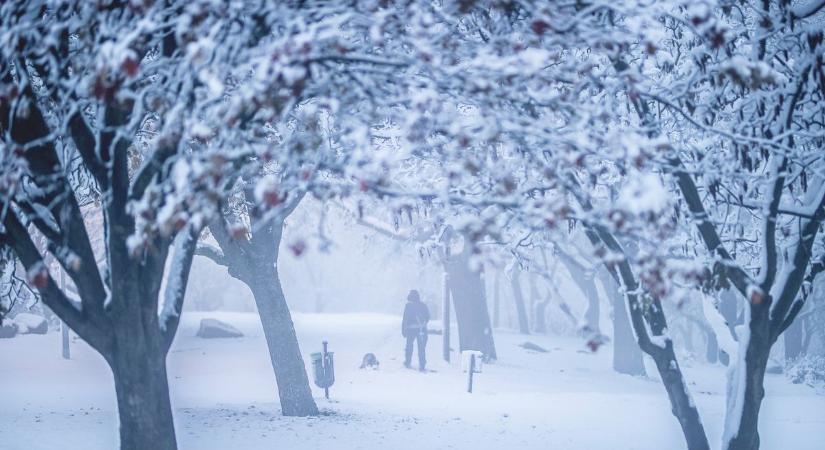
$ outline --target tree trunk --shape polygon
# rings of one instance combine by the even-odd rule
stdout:
[[[120,424],[120,450],[141,450],[145,449],[166,450],[175,450],[177,446],[166,371],[166,355],[159,345],[146,337],[138,327],[128,327],[132,330],[128,332],[122,329],[117,332],[116,346],[108,360],[114,377]]]
[[[585,312],[585,320],[588,330],[583,331],[598,335],[601,334],[599,320],[600,313],[599,306],[599,297],[596,288],[592,272],[588,271],[583,267],[569,255],[559,250],[558,253],[560,261],[567,267],[572,279],[578,286],[587,301],[587,308]]]
[[[689,450],[708,450],[709,446],[707,438],[697,410],[688,392],[684,378],[673,353],[673,346],[672,341],[668,340],[663,351],[653,356],[669,398],[671,404],[672,412],[679,422],[681,427]]]
[[[549,303],[549,299],[545,300],[536,302],[535,306],[534,317],[534,331],[537,333],[543,334],[547,332],[546,309]]]
[[[590,331],[596,334],[601,334],[600,325],[600,316],[599,297],[595,288],[595,284],[592,278],[588,278],[585,283],[585,294],[587,299],[588,305],[585,315],[585,319]]]
[[[493,310],[493,327],[497,329],[500,325],[500,280],[501,274],[499,270],[496,269],[493,282],[493,301],[494,305]]]
[[[820,334],[817,330],[817,325],[814,325],[815,322],[813,317],[808,316],[797,320],[801,320],[803,323],[803,329],[805,330],[801,347],[800,354],[807,355],[814,336]]]
[[[785,361],[792,361],[799,357],[802,354],[804,337],[804,321],[797,319],[791,323],[791,325],[783,332],[784,340],[784,345]]]
[[[271,362],[275,375],[282,412],[286,416],[310,416],[319,414],[313,398],[292,319],[279,278],[277,264],[284,223],[283,219],[291,214],[303,198],[303,194],[299,194],[285,209],[283,218],[262,220],[260,210],[252,209],[250,220],[258,225],[249,239],[236,239],[230,236],[223,220],[210,224],[210,228],[222,251],[220,255],[211,259],[227,267],[230,275],[246,284],[252,292],[258,311],[268,348]],[[244,194],[252,198],[248,187]]]
[[[723,316],[732,335],[736,339],[736,334],[735,327],[741,323],[737,310],[738,299],[736,293],[729,289],[721,292],[719,296],[719,311]]]
[[[639,347],[627,315],[626,304],[621,296],[617,295],[613,297],[614,313],[613,321],[614,331],[614,344],[613,367],[617,372],[632,375],[646,375],[646,371],[643,359],[643,355]]]
[[[759,449],[760,439],[758,431],[758,417],[764,393],[764,377],[772,343],[770,335],[769,320],[770,303],[766,302],[758,305],[754,304],[746,305],[750,310],[750,320],[746,317],[750,333],[749,339],[740,345],[740,352],[745,351],[744,360],[738,362],[734,372],[735,383],[729,383],[729,390],[728,407],[725,426],[725,437],[724,449],[729,450],[746,450]],[[737,394],[743,390],[742,397]]]
[[[497,358],[489,315],[483,291],[483,281],[479,272],[473,271],[468,267],[466,258],[458,257],[452,259],[445,264],[445,269],[448,273],[451,297],[455,312],[459,335],[459,344],[460,350],[475,350],[480,351],[488,358],[493,359]]]
[[[640,348],[653,359],[669,397],[672,412],[680,424],[689,450],[709,450],[709,445],[707,437],[697,409],[690,395],[682,372],[675,355],[673,341],[666,336],[667,324],[660,300],[656,298],[650,298],[650,304],[644,312],[639,311],[636,301],[628,302],[628,308],[632,308],[635,303],[638,309],[632,309],[631,319],[637,336],[644,332],[643,314],[650,328],[651,335],[664,338],[664,345],[646,338],[644,344],[640,341]]]
[[[529,314],[528,314],[530,329],[535,329],[537,317],[536,319],[535,315],[536,311],[536,306],[541,300],[539,299],[540,295],[538,291],[538,288],[536,280],[536,274],[528,272],[528,283],[530,295],[529,306]]]
[[[614,335],[613,360],[613,369],[620,373],[637,376],[642,376],[646,375],[646,371],[643,359],[643,355],[639,347],[627,315],[626,305],[622,297],[617,295],[613,300],[614,315],[613,318]]]
[[[691,398],[673,349],[673,341],[666,336],[667,322],[660,300],[653,296],[640,298],[637,293],[640,287],[628,260],[625,258],[616,262],[604,263],[604,268],[609,271],[613,280],[624,287],[627,307],[633,329],[641,349],[653,358],[669,397],[672,412],[679,422],[689,450],[708,450],[709,445],[705,431],[696,408]],[[597,225],[587,227],[585,233],[592,244],[598,249],[606,249],[625,255],[625,250],[607,228]],[[664,340],[664,345],[652,340],[651,335]],[[642,302],[646,298],[651,301],[643,311]]]
[[[451,331],[450,290],[449,277],[445,272],[442,276],[442,334],[443,338],[442,343],[442,355],[445,361],[449,362],[451,354],[450,341]]]
[[[521,271],[517,268],[515,268],[512,273],[511,282],[512,291],[517,313],[518,315],[519,330],[521,334],[530,334],[527,314],[520,281],[520,277]]]
[[[758,431],[758,417],[764,393],[763,380],[768,359],[766,353],[760,356],[759,351],[748,351],[745,362],[747,369],[745,380],[744,402],[742,406],[740,421],[736,435],[731,437],[726,447],[727,450],[744,450],[759,449],[760,439]]]
[[[706,333],[707,344],[706,349],[706,358],[708,363],[713,364],[717,364],[719,357],[719,348],[717,338],[715,334],[711,331]]]
[[[628,315],[627,308],[624,296],[619,291],[619,287],[604,268],[599,268],[597,274],[613,309],[613,368],[616,372],[636,376],[646,375],[642,352],[639,346]]]
[[[282,289],[275,264],[267,261],[250,264],[249,286],[254,297],[269,351],[271,363],[274,369],[283,416],[311,416],[318,415],[318,409],[313,398],[290,312]]]

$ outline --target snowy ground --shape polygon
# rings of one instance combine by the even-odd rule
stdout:
[[[611,348],[607,347],[594,354],[585,351],[580,340],[533,336],[528,339],[552,350],[548,354],[530,353],[518,346],[526,337],[500,331],[496,337],[500,361],[477,376],[475,393],[467,394],[457,360],[450,366],[439,359],[441,338],[432,336],[429,345],[431,366],[436,372],[423,374],[403,368],[398,317],[370,314],[296,315],[295,320],[305,359],[326,339],[335,353],[337,379],[330,402],[315,388],[316,399],[327,415],[317,418],[284,418],[279,415],[274,382],[261,329],[254,314],[207,314],[232,323],[247,334],[243,339],[205,340],[193,337],[202,314],[186,313],[169,359],[171,388],[181,449],[239,449],[279,448],[302,449],[651,449],[675,449],[684,447],[678,424],[670,414],[665,392],[657,380],[621,376],[610,371]],[[116,449],[117,427],[113,382],[104,361],[78,339],[73,343],[73,360],[65,361],[59,357],[59,333],[25,336],[0,342],[0,449]],[[824,449],[825,443],[825,397],[807,388],[790,384],[780,375],[768,375],[761,425],[763,449]],[[693,393],[714,446],[718,445],[724,407],[724,369],[705,365],[685,368]],[[358,370],[361,358],[365,352],[374,352],[382,363],[379,371]]]

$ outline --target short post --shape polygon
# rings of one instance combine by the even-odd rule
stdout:
[[[62,355],[63,359],[70,359],[69,333],[69,329],[67,325],[61,319],[60,324],[62,339]]]
[[[470,357],[468,375],[468,393],[472,393],[473,387],[473,378],[475,370],[475,354],[471,354]]]
[[[322,349],[323,356],[323,360],[324,370],[327,374],[329,369],[328,364],[328,344],[327,340],[322,342],[323,350]],[[328,401],[329,398],[329,386],[324,386],[325,397]]]
[[[448,362],[450,361],[450,300],[449,279],[449,275],[445,272],[443,275],[443,289],[442,312],[442,325],[443,347],[443,359]]]
[[[70,359],[70,350],[69,331],[68,326],[61,319],[60,324],[61,331],[62,351],[62,358],[67,360]],[[65,273],[63,269],[59,267],[60,279],[60,283],[61,291],[65,292]]]
[[[483,365],[483,354],[481,351],[473,350],[465,350],[461,352],[461,364],[462,370],[467,372],[467,393],[473,393],[474,373],[481,373]]]

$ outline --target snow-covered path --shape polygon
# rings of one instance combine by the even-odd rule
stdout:
[[[683,448],[679,426],[671,415],[663,388],[657,380],[621,376],[610,371],[610,347],[593,354],[583,350],[581,341],[534,335],[528,339],[551,350],[548,354],[530,353],[519,347],[526,337],[504,332],[496,335],[500,361],[484,367],[472,394],[464,393],[465,379],[456,360],[450,366],[440,360],[440,337],[430,337],[429,360],[436,372],[423,374],[403,368],[398,317],[372,314],[296,315],[295,320],[305,359],[326,339],[335,353],[337,380],[328,402],[316,388],[316,399],[327,415],[317,418],[284,418],[279,415],[273,377],[257,315],[248,314],[209,314],[243,329],[245,338],[207,341],[193,337],[202,314],[186,313],[169,359],[170,382],[181,449],[247,449],[270,448],[318,449],[468,449],[660,449]],[[104,361],[80,341],[75,342],[72,361],[60,360],[57,333],[0,341],[0,449],[109,449],[117,447],[117,421],[112,380]],[[761,423],[763,449],[790,449],[825,449],[825,396],[815,394],[811,389],[789,384],[783,376],[769,375]],[[718,443],[724,405],[724,370],[719,367],[685,367],[712,443]],[[365,352],[374,352],[382,363],[379,371],[357,369]]]

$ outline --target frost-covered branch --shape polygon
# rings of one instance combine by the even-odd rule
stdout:
[[[94,318],[89,312],[85,314],[73,304],[57,285],[49,272],[41,255],[26,229],[14,214],[7,214],[2,224],[4,229],[0,234],[0,245],[10,247],[26,269],[29,284],[38,290],[44,303],[63,318],[81,337],[97,349],[106,349],[110,344],[110,340],[107,336],[108,331],[101,317]],[[95,328],[102,325],[103,329]]]
[[[164,334],[167,349],[172,343],[180,321],[190,270],[195,252],[198,245],[198,238],[201,230],[193,226],[189,226],[175,238],[171,267],[167,276],[166,287],[164,295],[163,306],[160,312],[160,327]]]
[[[209,259],[217,265],[225,266],[229,265],[222,251],[218,248],[203,242],[198,242],[195,252],[195,256],[201,256],[205,257]]]

